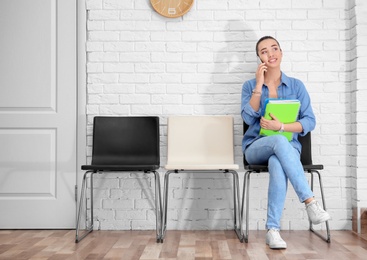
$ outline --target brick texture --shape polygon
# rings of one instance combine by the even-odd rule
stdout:
[[[159,16],[152,8],[148,0],[86,0],[87,24],[87,73],[88,161],[91,155],[91,133],[93,117],[99,115],[158,115],[161,120],[161,165],[166,164],[166,118],[171,115],[211,115],[224,114],[233,115],[235,119],[235,149],[236,163],[240,164],[240,182],[243,178],[241,145],[242,131],[242,120],[240,116],[240,95],[243,82],[253,77],[257,64],[254,50],[257,39],[265,35],[275,36],[279,41],[283,50],[283,69],[288,75],[301,79],[305,84],[311,96],[317,123],[313,136],[313,148],[314,162],[324,164],[323,177],[328,210],[332,216],[331,229],[352,229],[352,207],[367,207],[367,177],[366,173],[367,145],[366,86],[367,46],[367,4],[362,0],[307,0],[287,0],[283,1],[261,0],[196,0],[191,11],[181,18],[170,19]],[[209,176],[177,175],[171,180],[170,203],[168,229],[229,229],[233,227],[231,183],[230,177],[214,175]],[[156,226],[152,200],[154,189],[152,176],[128,175],[101,176],[97,179],[95,203],[98,209],[95,216],[98,229],[152,229]],[[268,174],[259,174],[252,177],[251,188],[252,199],[250,229],[265,229]],[[282,220],[282,229],[308,229],[308,222],[304,208],[290,186]],[[160,169],[163,184],[164,170]],[[316,188],[315,193],[319,199],[319,193]]]

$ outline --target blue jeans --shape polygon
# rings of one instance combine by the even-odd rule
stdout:
[[[290,181],[301,202],[304,202],[305,200],[314,196],[311,190],[304,173],[303,167],[300,161],[300,155],[299,153],[284,136],[278,135],[263,137],[255,141],[245,149],[245,153],[246,159],[249,164],[268,165],[269,173],[268,202],[267,217],[266,228],[269,229],[273,228],[279,230],[280,230],[280,222],[287,192],[288,180]]]

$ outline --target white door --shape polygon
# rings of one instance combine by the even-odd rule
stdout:
[[[76,0],[0,0],[0,228],[68,228],[75,227],[75,195],[76,173]]]

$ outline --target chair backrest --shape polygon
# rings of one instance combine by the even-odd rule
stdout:
[[[159,134],[159,117],[132,117],[128,116],[124,117],[104,117],[98,116],[94,118],[93,133],[93,142],[92,165],[156,165],[159,167],[160,163]]]
[[[230,164],[234,164],[233,117],[231,116],[173,116],[168,118],[168,134],[167,165],[207,165]]]
[[[302,146],[301,157],[301,161],[303,165],[312,165],[312,158],[311,139],[311,132],[309,132],[304,136],[302,136],[298,135],[298,139]]]
[[[304,136],[302,136],[298,135],[298,139],[302,146],[301,155],[301,159],[302,165],[312,165],[312,158],[311,139],[311,132],[309,132]],[[244,121],[243,126],[243,133],[247,132],[248,126]],[[249,165],[246,159],[244,154],[243,159],[244,165]]]

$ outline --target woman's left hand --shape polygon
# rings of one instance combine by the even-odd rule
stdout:
[[[281,127],[281,122],[272,114],[270,114],[270,117],[273,119],[266,119],[263,117],[261,117],[260,122],[260,124],[261,128],[271,130],[278,131]]]

